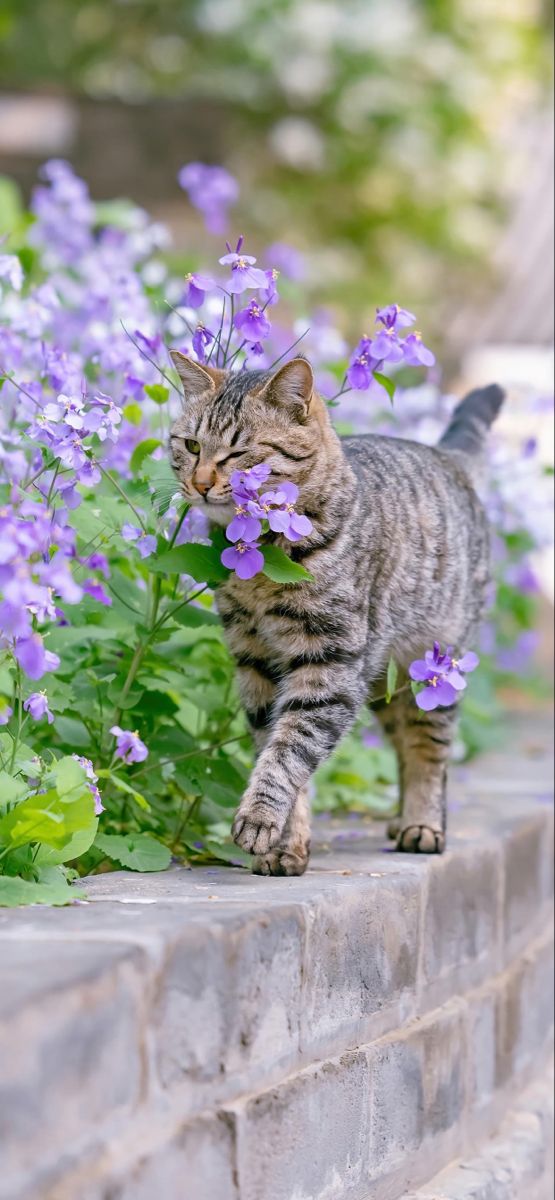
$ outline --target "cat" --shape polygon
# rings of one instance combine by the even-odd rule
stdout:
[[[458,406],[437,448],[375,434],[338,438],[327,408],[315,389],[312,368],[299,356],[275,371],[229,371],[200,365],[174,350],[171,357],[183,384],[184,406],[170,433],[170,456],[186,501],[201,508],[212,523],[227,525],[233,515],[230,474],[263,462],[272,466],[268,487],[286,479],[300,487],[297,507],[313,524],[312,533],[294,545],[275,534],[275,541],[310,571],[314,581],[280,586],[261,573],[244,582],[233,574],[217,590],[217,605],[230,651],[235,658],[240,693],[257,752],[256,764],[232,825],[234,841],[254,857],[253,870],[258,874],[299,875],[307,868],[310,850],[308,787],[311,776],[353,724],[363,702],[383,694],[388,661],[393,657],[401,670],[399,690],[389,705],[378,700],[374,708],[398,755],[401,815],[394,833],[398,851],[442,853],[446,834],[446,781],[457,706],[421,713],[406,682],[408,665],[435,641],[464,650],[478,629],[489,581],[489,536],[485,513],[474,486],[486,435],[504,400],[497,385],[470,393]]]

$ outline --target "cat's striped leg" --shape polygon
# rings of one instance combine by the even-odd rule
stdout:
[[[419,712],[411,697],[406,702],[401,747],[404,799],[402,819],[397,841],[397,850],[418,853],[442,853],[445,847],[446,829],[446,797],[447,773],[458,706],[437,709],[431,712]]]
[[[298,795],[320,763],[324,761],[354,722],[357,712],[365,697],[362,657],[354,656],[347,666],[344,661],[329,663],[302,660],[302,665],[290,667],[280,687],[273,710],[270,736],[258,759],[233,824],[233,839],[248,852],[263,856],[280,844],[289,817]]]
[[[379,721],[384,733],[391,743],[396,753],[398,769],[398,783],[399,795],[397,815],[389,821],[387,828],[387,834],[390,839],[396,841],[401,830],[404,801],[404,788],[402,746],[403,733],[405,718],[405,710],[404,695],[393,696],[389,704],[383,698],[373,703],[370,696],[370,701],[373,712]]]
[[[252,871],[256,874],[266,875],[295,876],[302,875],[307,869],[310,853],[310,808],[308,796],[308,788],[303,788],[299,793],[287,820],[282,837],[277,847],[266,854],[254,857]]]

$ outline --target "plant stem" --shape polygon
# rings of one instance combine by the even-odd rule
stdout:
[[[20,741],[23,724],[23,709],[22,686],[22,675],[20,667],[18,663],[14,693],[14,704],[17,708],[17,722],[16,731],[14,739],[10,764],[10,774],[13,772]]]
[[[105,479],[107,479],[128,505],[136,517],[140,524],[143,532],[147,533],[147,528],[141,515],[115,478],[96,460],[94,460],[96,465]]]
[[[245,733],[209,745],[205,747],[200,747],[196,749],[174,757],[170,759],[162,760],[155,764],[153,764],[134,773],[133,779],[164,766],[169,765],[186,760],[199,754],[210,753],[220,748],[233,743],[250,738],[250,733]]]

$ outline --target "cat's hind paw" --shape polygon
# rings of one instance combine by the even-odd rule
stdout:
[[[442,854],[445,848],[445,834],[440,830],[436,830],[423,824],[409,826],[400,830],[397,838],[396,849],[400,852],[426,854]]]

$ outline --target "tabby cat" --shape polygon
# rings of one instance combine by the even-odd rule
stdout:
[[[383,695],[387,663],[392,656],[403,671],[436,640],[463,651],[475,634],[484,604],[489,575],[488,531],[485,515],[473,484],[487,430],[501,407],[503,394],[496,385],[472,393],[459,405],[437,448],[375,435],[338,438],[325,405],[315,390],[311,366],[297,357],[278,370],[229,372],[196,364],[178,352],[171,353],[183,385],[185,404],[171,432],[171,460],[187,502],[201,508],[211,521],[225,526],[233,515],[230,484],[231,472],[263,462],[271,465],[270,487],[287,478],[299,486],[298,508],[314,525],[310,535],[293,545],[275,534],[274,541],[311,572],[314,582],[280,586],[262,574],[243,582],[234,574],[217,590],[217,604],[230,650],[236,660],[240,692],[257,750],[257,760],[233,824],[234,841],[253,856],[255,873],[297,875],[307,868],[310,846],[308,787],[311,776],[351,727],[364,701]],[[396,833],[398,850],[441,854],[445,843],[446,776],[457,706],[421,714],[408,687],[387,704],[374,706],[398,757],[402,812]]]

